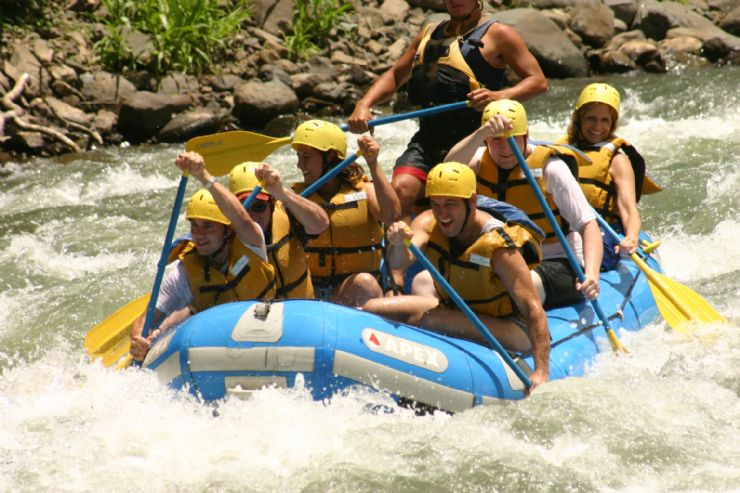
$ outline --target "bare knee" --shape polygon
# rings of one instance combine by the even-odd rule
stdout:
[[[421,196],[423,189],[423,184],[416,178],[410,175],[401,174],[393,177],[391,184],[398,197],[401,204],[401,215],[405,218],[410,216],[414,204]]]
[[[436,290],[432,276],[428,271],[425,270],[418,273],[412,280],[411,293],[415,295],[436,297]]]
[[[366,304],[370,299],[383,297],[383,292],[380,285],[373,275],[366,273],[359,273],[351,276],[344,281],[340,287],[334,301],[349,306],[360,307]]]
[[[531,269],[530,275],[541,304],[545,304],[544,303],[546,297],[546,294],[543,283],[541,278],[537,272]]]

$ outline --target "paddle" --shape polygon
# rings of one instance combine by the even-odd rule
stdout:
[[[585,275],[572,250],[565,236],[559,226],[555,218],[531,172],[514,138],[510,136],[507,139],[509,146],[515,155],[526,178],[545,214],[565,252],[572,268],[581,282],[585,280]],[[591,303],[598,317],[605,328],[608,337],[613,349],[627,352],[626,348],[622,345],[613,329],[609,325],[608,319],[597,300],[595,298]]]
[[[171,245],[180,211],[184,198],[188,177],[188,173],[183,171],[178,187],[175,200],[171,212],[170,219],[164,242],[162,248],[155,278],[147,310],[144,324],[141,336],[146,339],[151,328],[152,324],[159,292],[165,269],[168,262],[168,254],[170,245]]]
[[[168,254],[185,194],[188,179],[188,175],[185,171],[181,176],[171,212],[169,223],[159,260],[156,274],[148,304],[142,301],[143,297],[138,298],[95,326],[88,334],[85,339],[85,347],[91,358],[102,357],[105,365],[110,366],[121,358],[116,358],[117,350],[119,354],[121,349],[110,350],[106,342],[110,340],[117,341],[121,345],[126,345],[126,352],[129,346],[123,341],[130,341],[129,336],[132,323],[143,313],[143,306],[146,305],[146,316],[142,333],[142,337],[146,338],[151,328],[157,300],[165,268],[168,262]],[[213,176],[227,174],[231,170],[216,166],[212,167],[207,165],[207,169]]]
[[[303,197],[308,197],[337,175],[349,165],[362,155],[362,151],[358,151],[348,156],[329,171],[325,173],[317,180],[302,191],[300,195]]]
[[[712,306],[697,293],[688,287],[677,282],[654,270],[634,252],[630,257],[647,277],[651,291],[661,314],[671,328],[677,332],[685,334],[689,334],[688,322],[702,322],[706,323],[727,322]],[[602,228],[618,241],[622,241],[623,236],[619,234],[597,213],[597,219]]]
[[[503,359],[528,389],[531,387],[531,381],[521,368],[516,364],[508,353],[501,345],[479,318],[467,305],[464,301],[418,247],[408,240],[407,246],[416,258],[422,265],[433,277],[435,281],[439,283],[458,307],[473,324],[483,337]]]
[[[150,294],[145,294],[131,301],[104,320],[93,327],[84,338],[84,346],[86,351],[92,359],[102,358],[103,365],[109,367],[119,362],[119,368],[129,365],[130,360],[128,354],[130,339],[130,331],[133,324],[141,315],[146,308],[150,298]]]
[[[235,164],[244,161],[261,161],[280,147],[290,143],[291,137],[277,138],[247,131],[231,131],[191,138],[186,144],[186,150],[198,152],[203,156],[209,169],[223,170],[223,172],[210,172],[215,175],[222,175],[228,173]],[[422,117],[465,108],[471,105],[466,101],[462,101],[384,117],[370,120],[368,126],[373,127],[413,118]],[[349,127],[345,124],[341,126],[342,130],[347,131]]]
[[[264,182],[261,181],[259,185],[255,186],[249,195],[242,203],[243,208],[248,210],[256,198],[263,188]]]

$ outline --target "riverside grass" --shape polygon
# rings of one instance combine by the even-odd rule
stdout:
[[[294,61],[308,58],[313,54],[319,52],[326,48],[331,37],[332,31],[343,26],[346,14],[354,8],[350,3],[339,0],[296,0],[294,4],[292,32],[284,36],[284,40],[288,53],[289,58]]]
[[[242,22],[251,16],[250,2],[246,0],[219,1],[214,0],[102,0],[108,14],[104,19],[107,35],[95,44],[96,52],[106,67],[119,73],[123,68],[135,69],[148,69],[158,78],[170,71],[177,71],[199,75],[205,72],[217,72],[217,62],[226,51],[230,38],[241,29]],[[135,53],[127,41],[127,33],[138,30],[151,38],[152,48],[149,56],[143,52]]]

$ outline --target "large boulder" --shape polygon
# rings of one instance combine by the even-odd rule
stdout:
[[[321,83],[333,81],[332,77],[318,73],[307,71],[303,72],[300,72],[291,76],[291,87],[301,99],[305,98],[311,95],[315,87]]]
[[[646,0],[639,8],[633,27],[641,30],[650,38],[657,40],[663,40],[671,32],[674,37],[678,35],[695,37],[703,41],[702,54],[710,60],[715,61],[725,59],[737,64],[740,57],[740,38],[730,34],[715,25],[707,18],[697,13],[691,8],[675,2],[668,1],[659,3],[654,0]],[[675,29],[682,30],[677,34]]]
[[[530,50],[536,58],[547,77],[555,78],[584,77],[588,75],[588,67],[586,59],[564,32],[549,18],[537,10],[528,8],[518,8],[498,13],[496,17],[502,22],[515,28],[521,35]]]
[[[80,75],[81,88],[80,91],[85,98],[86,102],[94,102],[106,104],[119,103],[120,99],[133,96],[136,92],[136,87],[122,75],[116,75],[106,72],[101,71],[99,72],[84,73]]]
[[[191,103],[191,97],[183,95],[168,95],[143,91],[138,91],[133,96],[122,99],[118,121],[118,131],[126,138],[133,142],[139,142],[147,140],[159,133],[171,119],[173,115],[187,109]]]
[[[256,23],[266,31],[274,35],[278,36],[282,35],[292,22],[293,0],[255,0],[251,3],[252,13],[252,17]]]
[[[626,26],[630,26],[634,20],[638,7],[636,0],[604,0],[604,4],[610,8],[613,11],[615,18],[624,22]]]
[[[164,94],[174,95],[181,94],[195,94],[199,92],[199,82],[195,76],[178,73],[174,73],[166,76],[160,82],[158,92]]]
[[[56,117],[66,121],[75,123],[84,126],[90,125],[93,120],[94,115],[86,113],[79,109],[51,96],[46,96],[44,101]]]
[[[8,142],[8,147],[17,150],[34,155],[42,154],[43,152],[48,146],[44,138],[44,134],[39,132],[25,131],[18,131],[11,136]]]
[[[666,71],[665,63],[656,41],[649,39],[644,40],[635,40],[626,42],[621,46],[620,51],[628,56],[632,60],[647,71],[661,73]]]
[[[600,47],[605,45],[615,34],[614,24],[615,16],[611,9],[602,2],[594,0],[589,0],[578,4],[575,8],[570,9],[571,17],[570,28],[587,44],[594,47]]]
[[[729,33],[736,36],[740,36],[740,4],[736,8],[723,17],[719,24],[720,28]]]
[[[685,5],[676,2],[668,1],[645,0],[640,3],[631,28],[643,31],[647,37],[657,41],[664,39],[667,31],[672,28],[679,27],[690,27],[691,23],[688,18],[689,13],[691,12],[690,8]]]
[[[236,88],[234,102],[233,115],[246,127],[254,128],[263,125],[279,115],[294,112],[299,108],[299,100],[292,88],[277,80],[262,82],[258,80],[250,80]]]
[[[711,63],[705,58],[700,56],[701,53],[702,43],[699,39],[689,36],[682,36],[670,37],[670,30],[669,37],[659,42],[659,48],[664,59],[670,64],[679,64],[690,67],[700,67],[707,66]]]
[[[157,136],[157,140],[164,142],[183,142],[191,138],[196,136],[214,133],[219,131],[226,116],[222,111],[215,111],[205,108],[198,108],[196,109],[187,111],[173,117],[160,131]]]
[[[379,9],[385,23],[386,24],[393,24],[393,23],[405,20],[409,13],[409,4],[404,0],[385,0]]]
[[[624,53],[620,51],[604,50],[594,50],[589,53],[589,59],[596,70],[603,72],[610,72],[617,73],[628,72],[637,68],[635,62]]]
[[[734,64],[740,63],[740,38],[733,36],[718,28],[712,25],[711,27],[705,26],[703,28],[693,27],[687,27],[675,28],[668,31],[667,36],[669,38],[683,36],[689,36],[701,40],[702,44],[701,54],[711,61],[726,60]]]

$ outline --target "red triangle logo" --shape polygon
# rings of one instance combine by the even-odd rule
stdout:
[[[368,338],[370,342],[371,342],[377,346],[380,346],[381,344],[375,333],[371,333],[370,337]]]

